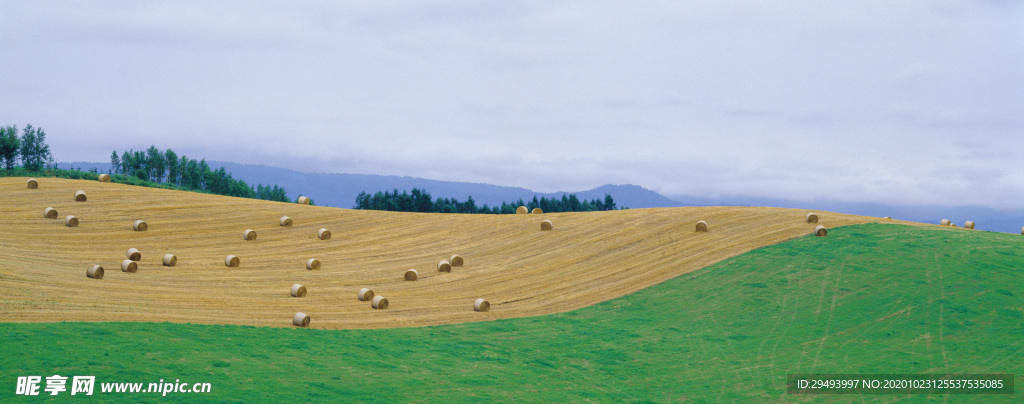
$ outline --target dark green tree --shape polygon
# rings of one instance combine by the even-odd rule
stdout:
[[[111,165],[110,174],[119,173],[121,161],[119,156],[115,149],[112,153],[110,159]]]
[[[175,152],[168,148],[164,154],[164,158],[165,164],[167,168],[167,183],[175,185],[179,184],[178,178],[179,176],[179,161],[177,156]]]
[[[20,147],[21,159],[24,167],[29,170],[34,171],[38,171],[43,169],[45,165],[52,164],[53,160],[49,147],[45,141],[46,135],[42,128],[34,128],[29,124],[23,130]]]
[[[2,159],[4,166],[8,171],[14,168],[16,164],[20,149],[20,139],[17,133],[18,132],[17,127],[12,125],[13,126],[0,127],[0,159]]]
[[[604,199],[604,203],[602,207],[604,211],[610,210],[614,210],[616,209],[616,205],[611,195],[610,194],[606,194]]]
[[[166,170],[166,160],[164,154],[157,149],[154,144],[146,150],[146,165],[149,171],[151,178],[156,182],[163,182]]]

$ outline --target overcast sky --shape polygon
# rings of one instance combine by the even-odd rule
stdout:
[[[192,157],[277,166],[303,171],[401,175],[526,187],[538,191],[579,191],[610,183],[637,184],[668,195],[752,195],[794,199],[822,198],[893,203],[978,204],[1004,208],[1024,205],[1024,8],[1019,1],[730,1],[512,2],[508,1],[238,2],[0,1],[0,125],[43,126],[56,161],[108,161],[111,150],[169,148]]]

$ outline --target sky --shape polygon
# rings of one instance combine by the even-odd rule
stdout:
[[[42,126],[56,161],[108,162],[111,150],[170,148],[189,157],[282,167],[297,171],[397,175],[525,187],[540,192],[587,190],[605,184],[636,184],[670,196],[726,197],[736,195],[899,204],[983,205],[996,208],[1021,207],[1024,197],[1024,4],[1014,0],[802,1],[401,1],[339,2],[173,1],[161,2],[0,0],[0,125]]]

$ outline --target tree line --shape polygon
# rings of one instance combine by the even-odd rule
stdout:
[[[284,189],[276,185],[270,186],[259,184],[254,187],[239,179],[234,179],[223,167],[213,170],[204,159],[198,161],[183,155],[179,157],[171,148],[162,151],[152,145],[145,151],[128,150],[119,155],[115,149],[110,155],[111,174],[121,174],[147,181],[175,186],[181,189],[197,191],[206,191],[214,194],[284,202],[290,202]]]
[[[560,198],[533,197],[531,201],[502,202],[500,206],[490,207],[486,204],[478,207],[472,197],[468,196],[466,201],[461,202],[453,198],[444,198],[432,199],[431,195],[424,190],[414,188],[409,192],[403,190],[400,194],[397,189],[371,194],[362,191],[356,198],[354,209],[431,213],[463,213],[486,214],[514,214],[518,206],[525,206],[531,211],[535,208],[540,208],[545,212],[577,212],[614,210],[618,209],[611,195],[607,193],[603,199],[581,200],[574,194],[564,195]]]
[[[19,137],[17,127],[13,125],[0,127],[0,159],[3,163],[4,168],[9,171],[14,169],[20,161],[22,168],[33,171],[40,171],[45,167],[53,164],[53,159],[49,147],[45,142],[46,132],[41,128],[35,128],[30,124],[24,127]]]

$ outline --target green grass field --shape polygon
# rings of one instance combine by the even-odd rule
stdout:
[[[557,401],[699,402],[832,401],[1012,402],[1021,396],[919,396],[895,395],[797,396],[784,394],[787,373],[1014,373],[1019,386],[1024,362],[1024,236],[985,232],[877,224],[833,228],[827,238],[806,237],[751,252],[622,298],[572,312],[548,316],[434,327],[335,331],[179,324],[113,323],[0,323],[2,401],[13,401],[17,376],[94,375],[98,382],[156,382],[162,379],[212,383],[210,394],[101,394],[97,385],[93,400],[75,397],[75,401],[248,402],[426,401],[430,402]],[[17,400],[34,403],[51,397],[38,395]]]

